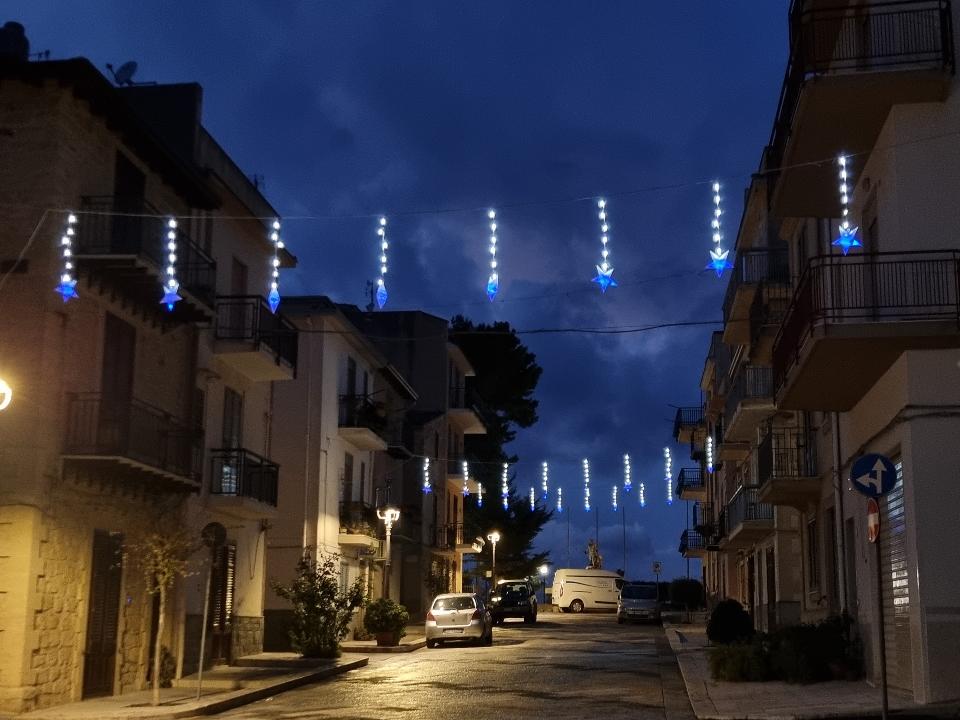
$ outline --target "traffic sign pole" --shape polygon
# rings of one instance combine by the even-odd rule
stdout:
[[[881,567],[881,547],[880,542],[873,542],[876,549],[875,555],[877,567],[878,613],[880,678],[882,701],[881,716],[882,720],[888,720],[888,702],[887,673],[885,649],[885,633],[883,599],[883,575]]]

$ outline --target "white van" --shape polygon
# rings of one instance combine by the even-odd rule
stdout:
[[[552,601],[561,611],[579,613],[585,610],[607,610],[616,613],[620,589],[624,583],[623,578],[615,571],[591,569],[556,569],[552,589]]]

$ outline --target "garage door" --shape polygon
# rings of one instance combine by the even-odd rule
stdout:
[[[903,468],[901,458],[893,458],[897,473],[897,480],[894,489],[884,497],[881,503],[881,530],[879,538],[883,573],[883,601],[888,682],[891,686],[912,691],[912,661],[911,648],[909,579],[906,552],[906,523],[903,488]]]

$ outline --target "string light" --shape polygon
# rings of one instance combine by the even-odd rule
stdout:
[[[387,253],[389,246],[387,238],[386,229],[387,221],[386,217],[380,217],[377,233],[380,239],[380,274],[377,281],[376,300],[379,308],[382,309],[386,303],[388,298],[388,294],[385,285],[385,276],[387,272]]]
[[[531,485],[529,495],[530,506],[531,512],[535,510],[536,495],[534,486]]]
[[[167,263],[165,271],[165,280],[163,286],[163,293],[160,303],[166,306],[167,311],[172,312],[176,303],[182,300],[178,293],[179,283],[176,278],[177,222],[173,217],[167,219],[167,230],[166,235]]]
[[[279,284],[279,270],[280,264],[279,255],[279,251],[285,247],[283,242],[280,236],[281,226],[279,219],[274,219],[272,223],[269,237],[273,247],[273,256],[271,260],[271,273],[270,290],[268,294],[268,302],[271,312],[275,314],[280,303]]]
[[[79,295],[76,291],[77,280],[74,275],[73,252],[73,242],[76,235],[77,216],[69,211],[66,221],[66,225],[60,239],[61,255],[62,262],[59,284],[53,289],[61,296],[64,303],[68,302],[72,299],[78,299]]]
[[[612,507],[614,512],[617,512],[618,508],[618,486],[614,485],[612,488]]]
[[[505,510],[509,508],[509,496],[508,473],[508,463],[504,462],[502,466],[501,483],[502,506]]]
[[[483,506],[483,484],[478,482],[477,489],[477,507],[480,508]]]
[[[422,490],[423,494],[429,494],[432,492],[432,488],[430,470],[430,458],[426,456],[423,460],[423,470],[422,468],[423,477]]]
[[[667,504],[672,506],[673,499],[672,476],[672,457],[669,447],[664,447],[664,467],[667,495]]]
[[[545,502],[548,498],[549,490],[549,478],[548,480],[549,471],[548,464],[545,460],[542,464],[542,496]]]
[[[489,237],[490,273],[486,288],[487,296],[491,302],[495,299],[499,286],[497,251],[497,231],[496,214],[495,210],[491,209],[488,212],[490,236]]]
[[[641,508],[644,508],[646,504],[645,489],[645,485],[642,480],[639,484],[639,503]]]
[[[583,467],[584,485],[584,507],[586,511],[590,512],[590,478],[589,459],[583,459],[582,463]]]
[[[469,487],[469,467],[467,461],[463,461],[462,464],[463,484],[462,491],[463,496],[465,497],[469,496],[470,492]]]
[[[839,236],[832,244],[841,248],[843,255],[847,255],[850,249],[856,247],[863,247],[856,235],[858,227],[851,227],[849,220],[849,205],[851,185],[849,181],[848,166],[848,158],[841,153],[838,157],[839,175],[839,188],[841,203],[841,221],[839,231]]]
[[[623,490],[625,494],[630,492],[632,488],[631,471],[630,458],[629,454],[624,454],[623,458],[624,468],[624,481]]]
[[[721,217],[723,213],[721,206],[720,183],[714,182],[712,186],[714,210],[711,222],[712,238],[715,248],[710,251],[710,256],[711,260],[705,269],[711,269],[715,271],[719,279],[725,270],[733,268],[727,259],[730,250],[723,250],[722,246]]]
[[[597,274],[592,280],[598,284],[603,294],[609,287],[617,287],[617,282],[612,276],[614,269],[609,262],[608,236],[609,226],[607,221],[608,217],[606,206],[606,200],[600,199],[597,204],[599,210],[598,217],[600,221],[601,240],[602,246],[600,264],[596,266]]]
[[[557,486],[557,511],[562,513],[563,507],[563,500],[562,487]]]
[[[706,443],[706,461],[707,471],[711,474],[714,470],[714,442],[712,434],[707,436]]]

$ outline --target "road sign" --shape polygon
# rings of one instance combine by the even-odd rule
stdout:
[[[896,482],[896,468],[890,459],[882,455],[876,454],[868,454],[860,457],[854,462],[851,472],[851,481],[854,488],[863,495],[872,498],[879,498],[892,490]]]
[[[657,575],[661,574],[662,570],[662,563],[659,561],[654,561],[653,564],[653,572],[656,576]]]
[[[879,535],[880,527],[880,512],[878,503],[875,499],[871,498],[867,500],[867,524],[868,542],[875,543]]]

